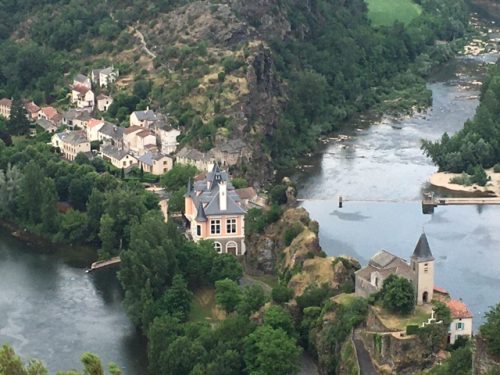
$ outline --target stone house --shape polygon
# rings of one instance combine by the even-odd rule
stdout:
[[[199,171],[209,171],[213,167],[215,160],[210,154],[206,154],[192,148],[184,147],[176,155],[176,162],[182,164],[195,166]]]
[[[7,98],[2,98],[4,99],[0,99],[0,116],[4,117],[6,119],[10,119],[10,116],[12,104],[12,100]]]
[[[452,320],[448,329],[448,343],[453,345],[459,336],[465,336],[471,339],[473,331],[473,316],[464,302],[460,300],[452,299],[449,293],[445,290],[441,288],[435,287],[434,290],[434,299],[443,302],[450,310]]]
[[[52,122],[42,118],[43,119],[39,119],[36,121],[36,125],[44,131],[50,133],[54,133],[57,131],[58,127],[53,123]]]
[[[38,113],[38,119],[44,119],[52,122],[55,124],[57,121],[59,113],[58,112],[55,108],[50,106],[45,106],[47,107],[42,107]]]
[[[41,108],[32,101],[24,101],[24,105],[26,110],[27,111],[29,120],[34,121],[36,121],[38,118],[38,114]]]
[[[250,153],[246,145],[242,140],[238,139],[234,139],[226,142],[217,146],[211,150],[213,157],[225,167],[236,165],[241,159],[246,158],[246,159],[250,158]]]
[[[101,112],[106,112],[109,108],[113,102],[113,98],[110,96],[102,94],[99,94],[96,99],[97,105],[97,109]]]
[[[89,111],[93,111],[95,106],[95,96],[93,91],[89,88],[83,85],[75,85],[71,87],[71,103],[75,105],[78,108],[84,109]]]
[[[87,111],[75,109],[70,109],[62,114],[62,125],[64,125],[71,129],[79,128],[80,129],[86,129],[88,121],[92,118],[90,114]]]
[[[86,76],[80,73],[78,73],[73,79],[73,86],[78,86],[78,85],[86,87],[90,89],[92,88],[90,79]]]
[[[116,81],[119,75],[119,71],[112,66],[101,69],[92,69],[91,74],[92,81],[96,86],[101,87],[106,87],[110,84]]]
[[[144,172],[151,173],[155,175],[161,175],[167,172],[172,169],[173,165],[173,158],[167,155],[161,154],[162,153],[148,151],[142,155],[138,158],[139,162],[139,166],[142,167]]]
[[[87,139],[85,133],[82,131],[67,131],[69,132],[58,133],[54,134],[52,138],[51,143],[53,147],[58,148],[65,158],[71,161],[75,159],[78,153],[86,153],[90,152],[91,148],[90,143]]]
[[[105,124],[97,131],[98,135],[98,140],[102,143],[106,145],[112,145],[118,148],[123,148],[123,137],[124,129],[113,124],[105,122]]]
[[[154,111],[148,109],[144,111],[134,111],[130,116],[129,123],[130,121],[130,127],[137,126],[145,128],[149,128],[153,123],[157,121],[157,116]]]
[[[388,276],[394,274],[407,279],[413,284],[416,294],[415,298],[418,305],[426,304],[431,302],[433,298],[434,286],[434,258],[431,252],[426,235],[423,232],[414,250],[410,263],[408,263],[403,259],[392,254],[384,250],[378,252],[371,258],[367,266],[355,272],[355,292],[357,296],[367,297],[381,289],[384,281]]]
[[[100,153],[103,159],[108,161],[117,168],[129,168],[135,165],[137,165],[138,161],[135,157],[126,151],[111,145],[106,145],[108,146],[101,147]]]
[[[123,138],[124,148],[138,154],[138,155],[142,155],[146,151],[151,149],[151,146],[156,149],[156,137],[150,130],[137,126],[132,126],[123,130]]]
[[[204,180],[195,182],[194,185],[189,182],[185,199],[185,216],[190,234],[195,241],[204,240],[214,240],[214,246],[218,253],[230,253],[238,256],[244,255],[246,250],[244,228],[246,211],[240,206],[240,200],[233,187],[226,172],[220,170],[219,166],[215,164]]]

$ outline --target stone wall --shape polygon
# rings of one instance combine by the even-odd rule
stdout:
[[[473,356],[473,362],[472,375],[481,375],[486,374],[490,375],[496,374],[500,374],[500,358],[496,358],[487,352],[486,342],[477,334],[474,341],[475,342]]]

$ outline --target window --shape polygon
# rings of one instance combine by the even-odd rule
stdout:
[[[424,266],[424,273],[427,273],[428,271],[428,263],[425,263]]]
[[[217,253],[221,254],[222,252],[222,247],[221,243],[217,242],[215,242],[214,245],[214,247],[217,252]]]
[[[220,234],[221,228],[220,224],[220,220],[218,219],[213,219],[215,220],[211,220],[211,234]]]
[[[462,330],[464,330],[465,326],[463,322],[460,322],[456,323],[456,329],[457,331]]]
[[[236,233],[236,219],[234,218],[230,219],[227,219],[226,224],[226,231],[228,234],[232,234]]]
[[[233,254],[233,255],[237,255],[238,247],[235,241],[229,241],[226,245],[226,253]]]
[[[201,226],[199,225],[198,224],[196,230],[197,236],[201,236]]]

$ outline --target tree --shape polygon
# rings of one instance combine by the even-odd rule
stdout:
[[[30,123],[28,119],[28,115],[25,107],[21,100],[15,98],[12,103],[11,110],[10,118],[7,122],[7,129],[11,135],[24,135],[28,133],[30,128]]]
[[[244,287],[241,297],[241,300],[237,307],[238,313],[243,315],[248,316],[253,313],[258,311],[267,301],[268,297],[261,286],[256,284],[252,284]]]
[[[485,315],[486,319],[485,323],[480,327],[480,331],[481,335],[486,341],[489,350],[492,354],[496,355],[500,355],[500,303],[490,309]]]
[[[410,281],[406,279],[393,274],[384,280],[383,286],[380,292],[380,297],[385,308],[394,313],[405,315],[409,314],[414,311],[415,301],[415,295],[414,288]]]
[[[271,296],[273,301],[278,304],[283,304],[287,302],[292,298],[294,294],[293,289],[287,287],[282,285],[279,285],[272,289],[272,291]]]
[[[58,200],[56,188],[53,178],[46,177],[43,179],[41,191],[42,196],[41,209],[41,216],[42,230],[46,233],[55,233],[58,229],[58,213],[56,205]]]
[[[174,164],[173,168],[162,176],[160,180],[161,184],[165,187],[165,189],[172,192],[177,191],[179,188],[187,186],[188,180],[193,178],[197,172],[196,167],[191,165],[185,165],[177,163],[178,164]]]
[[[158,302],[157,307],[157,314],[158,316],[162,314],[167,313],[178,318],[182,321],[187,320],[190,309],[191,301],[193,294],[187,287],[187,284],[182,275],[176,274],[172,281],[172,285],[167,290]]]
[[[215,282],[216,292],[216,302],[228,313],[235,311],[242,298],[242,293],[237,283],[230,279],[226,278]]]
[[[40,207],[43,199],[42,195],[41,184],[44,178],[42,171],[35,161],[30,161],[25,167],[23,171],[24,176],[21,182],[19,195],[18,198],[18,204],[20,208],[22,217],[29,223],[40,223]]]
[[[82,354],[81,359],[81,361],[84,366],[84,375],[104,375],[100,358],[94,354],[86,352],[86,353]]]
[[[9,345],[3,345],[0,349],[0,374],[11,375],[47,375],[48,373],[41,362],[36,360],[30,361],[26,367],[23,363],[21,359],[14,351]]]
[[[301,352],[301,348],[297,345],[295,340],[287,335],[281,328],[275,329],[267,325],[264,325],[258,328],[245,339],[244,358],[247,370],[251,374],[264,374],[283,375],[296,374],[299,369],[298,363]]]
[[[213,257],[212,266],[210,272],[209,277],[212,282],[228,278],[234,281],[238,281],[242,277],[243,273],[243,269],[241,265],[238,261],[233,255],[224,253],[225,254],[217,254]],[[216,250],[213,250],[214,255]]]
[[[280,328],[287,333],[287,335],[294,338],[296,334],[294,324],[292,317],[289,312],[280,306],[271,306],[265,311],[263,319],[264,324],[270,326],[275,329]]]

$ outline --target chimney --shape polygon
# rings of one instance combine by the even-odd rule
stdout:
[[[219,184],[219,202],[220,210],[223,211],[227,210],[227,185],[225,181],[221,181]]]

